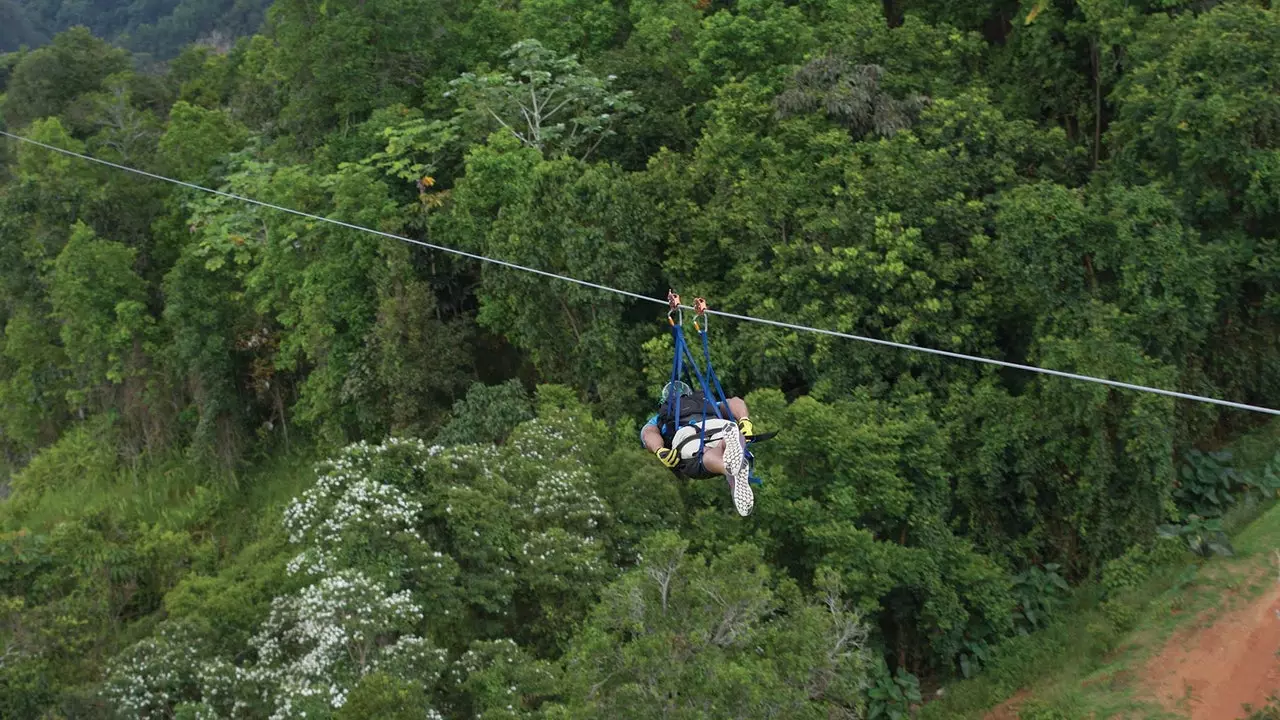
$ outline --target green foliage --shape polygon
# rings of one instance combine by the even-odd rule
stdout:
[[[10,447],[31,451],[55,441],[68,412],[66,401],[67,381],[65,375],[67,362],[65,353],[57,343],[57,327],[44,321],[42,314],[29,307],[18,307],[5,323],[5,339],[3,354],[5,359],[6,381],[0,388],[0,405],[4,420],[3,441]]]
[[[387,0],[368,2],[290,0],[273,4],[269,14],[268,32],[273,42],[255,50],[260,52],[268,86],[282,101],[278,117],[263,118],[289,128],[303,146],[318,146],[332,126],[352,127],[377,108],[398,103],[415,104],[425,75],[453,75],[459,71],[461,49],[470,41],[479,52],[494,51],[494,37],[456,35],[441,41],[440,30],[454,30],[454,23],[484,9],[489,3],[448,4],[439,2],[421,3]],[[503,24],[480,21],[471,30],[501,37],[507,33]]]
[[[563,52],[578,52],[587,55],[593,55],[609,48],[622,28],[624,6],[605,0],[528,0],[520,4],[520,22],[525,36],[543,41],[551,48]]]
[[[695,56],[690,63],[690,83],[707,90],[723,84],[740,81],[752,76],[775,81],[793,64],[798,64],[814,44],[814,37],[799,8],[761,0],[743,0],[735,4],[734,10],[721,9],[706,18],[695,44]]]
[[[645,223],[646,198],[637,183],[617,166],[588,164],[568,158],[546,162],[531,148],[518,146],[513,138],[496,135],[490,145],[475,148],[468,157],[466,175],[454,190],[452,212],[435,226],[473,251],[515,262],[622,287],[645,286],[657,275],[654,253],[660,238]],[[528,354],[548,381],[570,384],[600,397],[606,411],[616,413],[634,408],[639,377],[627,358],[646,332],[626,319],[634,307],[633,300],[603,297],[585,288],[549,284],[542,278],[486,266],[478,292],[480,324],[501,334]]]
[[[433,716],[427,697],[419,684],[379,672],[364,676],[348,696],[345,703],[334,715],[335,720],[357,720],[363,718],[386,718],[390,720],[427,720]]]
[[[102,89],[106,77],[128,69],[129,54],[93,36],[87,28],[79,27],[57,35],[50,45],[23,55],[8,77],[1,115],[10,128],[21,128],[38,119],[65,114],[74,122],[88,122],[85,94]]]
[[[1174,495],[1180,506],[1185,512],[1203,517],[1219,517],[1235,502],[1243,480],[1240,473],[1231,467],[1232,456],[1229,451],[1206,453],[1192,450],[1187,455],[1185,463],[1181,468],[1179,484]]]
[[[757,428],[782,432],[759,450],[759,512],[745,523],[733,515],[721,480],[677,481],[638,446],[636,421],[650,411],[671,350],[661,310],[647,303],[130,175],[30,146],[4,146],[0,156],[0,460],[10,497],[0,502],[0,648],[0,714],[165,716],[264,715],[550,717],[842,717],[915,713],[919,690],[961,675],[1010,691],[1053,652],[1112,647],[1164,565],[1229,549],[1219,526],[1280,490],[1273,437],[1248,461],[1193,450],[1227,445],[1252,422],[1244,413],[761,325],[712,319],[709,344],[729,394],[746,395]],[[0,56],[0,118],[32,139],[292,209],[653,297],[671,286],[715,309],[1260,404],[1280,395],[1280,202],[1276,190],[1276,11],[1258,3],[1112,2],[1087,3],[602,0],[279,0],[264,17],[259,0],[186,0],[130,5],[0,2],[0,43],[36,41],[79,22],[41,48]],[[1064,630],[1068,585],[1100,578],[1103,606]],[[301,476],[314,457],[327,457],[312,485]],[[154,55],[128,55],[93,34]]]
[[[53,315],[61,324],[60,335],[77,385],[68,398],[74,407],[83,407],[88,394],[103,383],[120,384],[137,368],[133,356],[140,350],[152,320],[145,307],[145,285],[133,270],[136,253],[122,244],[98,239],[89,227],[77,223],[70,239],[56,259],[54,283],[50,289]]]
[[[436,437],[436,441],[442,445],[483,444],[501,444],[517,426],[533,417],[532,403],[522,384],[516,379],[499,385],[473,384],[464,398],[454,404],[449,422]]]
[[[613,717],[624,712],[639,717],[694,717],[707,702],[730,712],[772,712],[794,717],[826,717],[833,713],[857,713],[863,709],[862,689],[867,662],[864,648],[865,632],[857,615],[845,607],[835,575],[822,578],[817,603],[806,603],[785,581],[778,583],[763,563],[758,548],[741,544],[711,559],[691,554],[679,536],[668,532],[652,535],[641,550],[641,565],[607,589],[567,661],[572,683],[567,712],[575,717]]]
[[[1133,47],[1132,72],[1125,75],[1116,88],[1117,119],[1111,130],[1118,153],[1118,168],[1138,178],[1166,179],[1187,190],[1182,199],[1189,213],[1198,220],[1259,229],[1280,210],[1272,201],[1275,180],[1273,158],[1279,139],[1274,130],[1280,102],[1256,73],[1275,63],[1280,20],[1273,11],[1248,3],[1225,3],[1206,13],[1186,13],[1154,19]],[[1196,102],[1210,96],[1214,102]],[[1203,71],[1217,69],[1211,76]]]
[[[913,711],[922,701],[918,679],[911,674],[900,669],[895,673],[890,673],[887,667],[880,663],[872,673],[868,692],[869,704],[867,717],[874,720],[904,720],[913,717]]]
[[[939,433],[918,402],[895,406],[863,397],[824,404],[806,396],[787,406],[769,394],[754,393],[746,399],[756,421],[780,428],[781,434],[770,442],[768,471],[758,513],[771,536],[771,549],[780,564],[799,578],[811,577],[821,563],[841,572],[849,595],[860,609],[880,613],[880,631],[920,658],[918,668],[953,667],[962,651],[972,653],[972,645],[1012,634],[1015,602],[1010,575],[932,516],[927,509],[944,502],[950,490],[941,463],[945,453]],[[924,622],[937,629],[928,634],[910,635]]]
[[[180,100],[170,110],[169,126],[159,142],[159,149],[174,176],[190,182],[206,182],[210,174],[229,153],[240,148],[248,137],[244,129],[223,110],[207,110]]]
[[[1109,561],[1104,565],[1101,578],[1101,587],[1108,596],[1113,597],[1139,586],[1149,577],[1151,558],[1150,553],[1144,548],[1140,546],[1133,546],[1124,555]]]
[[[4,505],[4,515],[14,520],[6,524],[12,527],[25,520],[24,515],[37,507],[45,494],[56,492],[67,485],[86,483],[106,483],[114,477],[118,469],[118,459],[111,434],[104,431],[99,427],[81,425],[72,429],[36,457],[10,480],[10,484],[15,496]]]
[[[613,126],[619,118],[636,111],[629,91],[616,91],[611,88],[613,77],[600,78],[580,65],[575,56],[560,56],[533,39],[518,42],[503,54],[507,72],[465,73],[450,83],[450,92],[457,100],[464,124],[482,136],[491,128],[507,132],[523,145],[537,150],[550,158],[568,155],[585,159],[590,156],[604,139],[615,133]]]
[[[1176,525],[1172,524],[1161,525],[1158,529],[1160,536],[1164,538],[1181,538],[1192,552],[1203,557],[1209,557],[1214,555],[1229,556],[1234,554],[1230,541],[1223,529],[1221,520],[1217,518],[1204,518],[1195,514],[1187,515],[1185,522]]]
[[[22,5],[18,4],[15,0],[3,0],[0,4],[0,53],[12,52],[24,47],[37,46],[47,41],[47,37],[38,31]],[[4,83],[0,83],[1,91]]]
[[[1260,499],[1270,499],[1280,494],[1280,455],[1275,455],[1263,467],[1250,471],[1246,471],[1240,474],[1242,480],[1249,495]]]
[[[803,66],[788,84],[788,89],[776,98],[780,114],[790,115],[821,110],[832,120],[849,128],[856,138],[872,133],[882,136],[889,136],[910,125],[928,98],[913,96],[900,100],[883,91],[881,86],[884,69],[875,65],[853,66],[839,58],[817,58]]]
[[[1014,591],[1019,603],[1015,616],[1019,631],[1024,634],[1044,627],[1053,620],[1070,590],[1066,582],[1059,573],[1060,566],[1054,562],[1041,567],[1032,567],[1013,578]]]

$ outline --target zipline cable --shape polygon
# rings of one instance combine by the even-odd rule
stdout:
[[[665,306],[667,301],[600,284],[378,230],[298,210],[168,177],[66,149],[0,130],[1,136],[76,158],[164,182],[301,217],[383,237],[471,259]],[[706,314],[747,322],[834,337],[898,349],[985,364],[1073,380],[1094,383],[1129,390],[1279,416],[1280,410],[1270,408],[1074,373],[887,340],[792,323],[715,310],[706,310]],[[692,306],[682,305],[684,309],[693,310]]]
[[[572,283],[637,299],[666,305],[666,302],[638,294],[525,266],[389,233],[321,216],[231,193],[168,177],[65,149],[0,130],[0,135],[80,159],[180,186],[306,218],[413,244],[439,251],[469,258]]]

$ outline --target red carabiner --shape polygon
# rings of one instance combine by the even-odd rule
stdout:
[[[706,319],[707,305],[705,299],[701,297],[697,297],[694,301],[694,323],[695,331],[702,332],[702,326],[706,324]],[[699,321],[701,318],[701,324]]]

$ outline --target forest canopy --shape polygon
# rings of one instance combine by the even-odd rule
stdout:
[[[139,54],[139,59],[151,58],[170,59],[192,43],[228,48],[236,38],[254,33],[260,28],[270,3],[266,0],[163,0],[129,3],[94,0],[90,2],[75,2],[60,0],[0,0],[0,53],[42,46],[58,33],[80,26],[90,29],[96,36],[116,42]]]
[[[1096,581],[1117,593],[1248,493],[1275,494],[1275,477],[1236,472],[1222,447],[1264,419],[1251,413],[715,317],[710,346],[727,391],[745,397],[756,428],[780,433],[759,450],[756,514],[737,518],[723,482],[678,480],[640,447],[638,433],[670,371],[672,341],[663,308],[200,192],[3,139],[0,150],[0,659],[0,717],[289,718],[897,717],[946,681],[980,673],[996,647],[1054,624],[1072,587]],[[659,298],[673,287],[720,310],[1272,407],[1280,399],[1280,11],[1263,1],[589,0],[294,0],[113,6],[1,1],[0,128],[35,141],[288,208]]]

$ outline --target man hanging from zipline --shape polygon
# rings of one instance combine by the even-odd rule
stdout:
[[[705,374],[699,366],[688,347],[684,334],[679,296],[670,291],[668,299],[671,307],[668,317],[673,335],[675,355],[671,379],[663,388],[659,413],[651,416],[641,431],[641,442],[667,467],[682,476],[701,480],[721,475],[726,478],[736,510],[742,516],[750,515],[754,507],[754,496],[751,487],[752,458],[747,445],[756,439],[745,402],[736,397],[726,399],[711,362],[706,330],[706,302],[701,298],[695,299],[694,326],[701,336],[705,365]],[[696,391],[681,379],[691,369],[693,378],[701,387]]]

